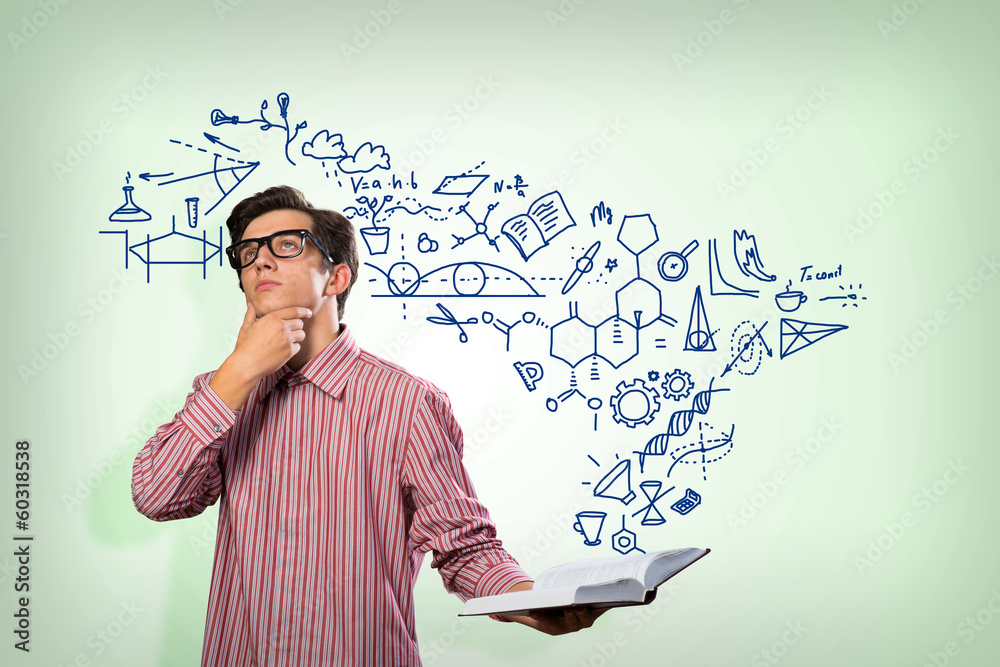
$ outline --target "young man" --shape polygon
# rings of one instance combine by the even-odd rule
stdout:
[[[431,552],[447,589],[464,599],[530,588],[531,579],[502,547],[486,508],[478,500],[461,458],[462,435],[445,394],[433,385],[361,349],[340,319],[359,268],[353,226],[341,213],[313,208],[294,188],[276,186],[238,203],[227,222],[233,243],[227,250],[248,305],[234,350],[217,370],[197,377],[183,408],[146,443],[133,465],[132,496],[137,510],[158,522],[195,516],[220,499],[218,532],[202,661],[206,665],[419,665],[412,590],[424,553]],[[547,633],[560,634],[591,626],[598,613],[582,610],[559,615],[511,618]]]

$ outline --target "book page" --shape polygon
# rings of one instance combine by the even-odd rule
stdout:
[[[577,561],[548,569],[539,574],[533,586],[537,589],[544,589],[580,586],[631,578],[643,581],[643,575],[651,560],[664,552],[655,552],[651,554],[638,554],[601,559],[588,559]]]

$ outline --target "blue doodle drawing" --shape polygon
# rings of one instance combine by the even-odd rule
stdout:
[[[352,155],[342,158],[338,163],[338,168],[345,173],[368,173],[377,168],[388,170],[390,166],[390,158],[383,145],[375,146],[370,142],[363,142]]]
[[[311,157],[317,160],[337,160],[346,157],[346,152],[344,147],[342,135],[338,133],[332,135],[327,129],[318,131],[311,140],[305,142],[301,147],[301,151],[304,156]]]
[[[780,355],[781,359],[812,345],[829,336],[847,329],[848,325],[815,323],[783,318],[780,324]]]
[[[622,380],[616,387],[616,393],[611,396],[609,403],[612,409],[614,421],[633,429],[640,424],[650,425],[661,406],[658,393],[655,388],[647,386],[644,380],[636,378],[630,384]]]
[[[387,279],[388,294],[373,294],[374,297],[542,297],[526,279],[507,268],[485,262],[459,262],[439,267],[425,274],[421,274],[417,267],[408,262],[397,262],[387,271],[366,261],[366,266],[370,266]]]
[[[793,281],[789,280],[785,290],[776,294],[774,298],[776,306],[781,310],[785,312],[794,312],[809,299],[802,291],[790,289]]]
[[[856,308],[860,305],[856,302],[867,300],[867,297],[861,296],[854,292],[854,286],[852,284],[847,288],[852,291],[846,294],[829,296],[820,298],[819,301],[840,300],[844,301],[841,307],[846,307],[850,305]],[[841,285],[838,285],[839,289],[846,292],[845,288]],[[858,290],[862,289],[862,284],[859,283]]]
[[[575,286],[583,275],[592,271],[594,265],[593,260],[600,247],[600,241],[596,241],[586,250],[583,256],[576,260],[573,271],[564,283],[561,293],[565,295]]]
[[[625,518],[623,514],[622,519],[622,528],[612,536],[612,548],[623,555],[636,551],[643,553],[647,553],[637,546],[637,538],[636,534],[625,527]]]
[[[690,373],[675,368],[673,372],[666,374],[664,380],[661,385],[664,399],[671,398],[677,402],[689,396],[694,387],[694,383],[691,377]]]
[[[535,200],[528,208],[527,213],[509,219],[501,226],[501,233],[512,242],[525,262],[540,249],[547,246],[552,239],[577,224],[568,210],[561,194],[557,191],[553,191]]]
[[[500,250],[497,244],[498,237],[490,237],[488,233],[488,228],[487,223],[489,216],[498,206],[499,202],[487,205],[487,210],[483,218],[482,222],[477,221],[467,210],[468,202],[461,204],[457,209],[457,212],[466,216],[474,224],[474,230],[473,234],[467,237],[463,237],[452,234],[456,244],[451,247],[453,250],[480,235],[482,235],[488,241],[489,245],[499,252]]]
[[[616,500],[627,506],[637,497],[631,486],[631,460],[627,458],[618,460],[615,466],[598,481],[593,490],[593,497]]]
[[[714,339],[714,333],[711,329],[705,310],[700,286],[697,286],[694,294],[688,328],[686,333],[684,350],[698,352],[716,351]]]
[[[747,296],[753,298],[759,298],[759,290],[745,289],[737,286],[731,283],[723,276],[720,263],[718,257],[718,242],[714,239],[710,239],[708,243],[708,256],[709,278],[710,294],[714,296]]]
[[[268,108],[268,103],[266,99],[262,101],[259,113],[260,117],[250,120],[240,120],[237,115],[229,116],[217,108],[210,113],[210,121],[213,126],[247,124],[258,124],[261,131],[266,131],[276,128],[285,130],[286,137],[285,146],[285,156],[287,161],[295,167],[295,162],[290,158],[288,148],[301,129],[307,128],[307,122],[303,121],[295,126],[293,130],[288,119],[288,110],[290,99],[288,93],[282,92],[277,96],[278,110],[281,121],[272,121],[265,116],[265,112]]]
[[[151,220],[151,215],[146,211],[135,204],[133,198],[133,194],[134,186],[127,185],[122,188],[125,200],[124,204],[111,213],[108,218],[109,222],[120,222],[124,223],[139,222],[143,222]]]
[[[675,282],[684,278],[688,271],[688,256],[694,252],[698,247],[698,242],[695,238],[680,252],[670,251],[662,255],[658,261],[657,267],[659,275],[665,280],[669,282]]]
[[[482,314],[482,322],[485,324],[491,324],[494,328],[505,336],[506,345],[505,350],[510,352],[510,339],[511,333],[516,326],[522,323],[529,324],[545,328],[549,328],[534,312],[530,311],[524,312],[518,321],[509,324],[495,317],[493,313],[485,310]]]
[[[692,402],[692,408],[688,410],[682,410],[674,412],[669,419],[667,433],[658,435],[649,440],[642,451],[633,451],[639,455],[640,471],[644,470],[645,456],[664,456],[667,452],[667,448],[670,438],[682,436],[686,434],[694,420],[694,414],[707,414],[711,403],[711,395],[715,393],[729,391],[729,389],[713,389],[714,378],[709,384],[709,389],[697,393]]]
[[[521,175],[516,174],[514,183],[505,185],[505,181],[502,179],[498,179],[494,184],[494,193],[497,194],[501,193],[505,190],[514,190],[519,197],[525,197],[524,189],[531,186],[525,183]]]
[[[745,320],[734,329],[731,338],[731,350],[735,355],[720,375],[720,379],[734,369],[742,375],[751,376],[755,374],[761,365],[764,352],[770,358],[774,354],[761,334],[768,323],[766,322],[758,329],[749,320]]]
[[[222,264],[222,226],[219,227],[219,243],[215,244],[207,240],[207,233],[203,230],[201,238],[176,231],[176,216],[171,217],[171,232],[152,239],[147,232],[145,241],[130,245],[128,230],[101,230],[99,234],[123,234],[125,242],[125,268],[128,268],[129,254],[131,253],[146,265],[146,283],[150,283],[150,267],[155,264],[160,265],[202,265],[202,278],[207,279],[207,263],[218,255],[220,268]],[[190,198],[187,202],[189,221],[196,220],[197,213],[196,198]],[[198,243],[198,252],[193,252],[194,243]],[[158,244],[154,253],[153,243]]]
[[[604,201],[601,201],[598,205],[594,206],[590,215],[591,222],[593,227],[597,227],[597,223],[601,222],[605,223],[609,226],[613,224],[613,216],[612,209],[606,205]]]
[[[513,366],[527,389],[530,393],[537,388],[537,382],[542,379],[544,375],[544,371],[541,365],[536,362],[515,362]]]
[[[745,230],[739,232],[733,230],[734,256],[739,270],[746,276],[764,282],[774,282],[777,276],[768,274],[764,269],[757,246],[755,236],[747,234]]]
[[[661,491],[662,486],[662,482],[651,480],[649,481],[644,481],[639,484],[641,490],[646,497],[648,504],[630,516],[634,517],[644,512],[644,516],[639,523],[644,526],[654,526],[661,525],[667,521],[656,507],[655,503],[676,487],[672,486],[668,489]]]
[[[700,495],[692,489],[688,488],[684,496],[670,506],[672,510],[681,515],[685,515],[689,513],[699,505],[702,499]]]
[[[433,194],[463,196],[470,197],[489,177],[489,175],[475,174],[458,174],[444,177],[442,181],[433,192]]]
[[[573,526],[574,530],[583,535],[585,546],[596,546],[601,544],[600,535],[607,513],[599,511],[584,511],[576,514],[576,521]]]
[[[699,438],[697,442],[689,443],[671,450],[668,455],[673,461],[667,474],[669,478],[678,463],[692,464],[701,464],[703,479],[707,481],[706,465],[723,459],[733,448],[732,437],[736,426],[732,426],[729,433],[721,433],[721,437],[711,438],[706,438],[706,432],[715,430],[715,428],[700,420],[698,424]],[[685,460],[690,454],[700,454],[700,461]],[[712,458],[706,458],[706,454],[713,451]]]
[[[439,302],[436,306],[444,317],[431,316],[426,318],[428,322],[441,325],[450,326],[456,326],[460,332],[459,343],[464,343],[468,342],[468,336],[462,325],[468,325],[477,324],[478,320],[475,318],[471,318],[464,321],[458,321],[449,309]]]
[[[439,243],[435,240],[430,238],[426,232],[422,232],[418,238],[418,251],[423,254],[436,252],[439,248]]]
[[[157,182],[157,186],[162,186],[210,176],[218,189],[221,195],[215,203],[205,211],[205,215],[209,214],[230,194],[252,174],[260,164],[260,162],[239,160],[229,157],[223,158],[219,153],[213,153],[213,162],[211,170]],[[138,176],[142,179],[148,181],[158,177],[172,176],[173,172],[166,174],[155,174],[143,173]],[[197,150],[193,145],[170,139],[170,143]],[[225,162],[232,162],[233,166],[225,166]],[[219,162],[223,161],[222,167]]]

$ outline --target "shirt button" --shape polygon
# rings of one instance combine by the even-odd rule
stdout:
[[[220,433],[222,429],[220,425],[216,424],[212,424],[212,428],[216,433]]]
[[[177,476],[179,477],[183,477],[184,475],[184,471],[182,470],[178,470],[177,472]]]

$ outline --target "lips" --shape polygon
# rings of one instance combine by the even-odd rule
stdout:
[[[255,291],[264,291],[280,285],[280,283],[272,280],[265,279],[260,281],[256,286]]]

